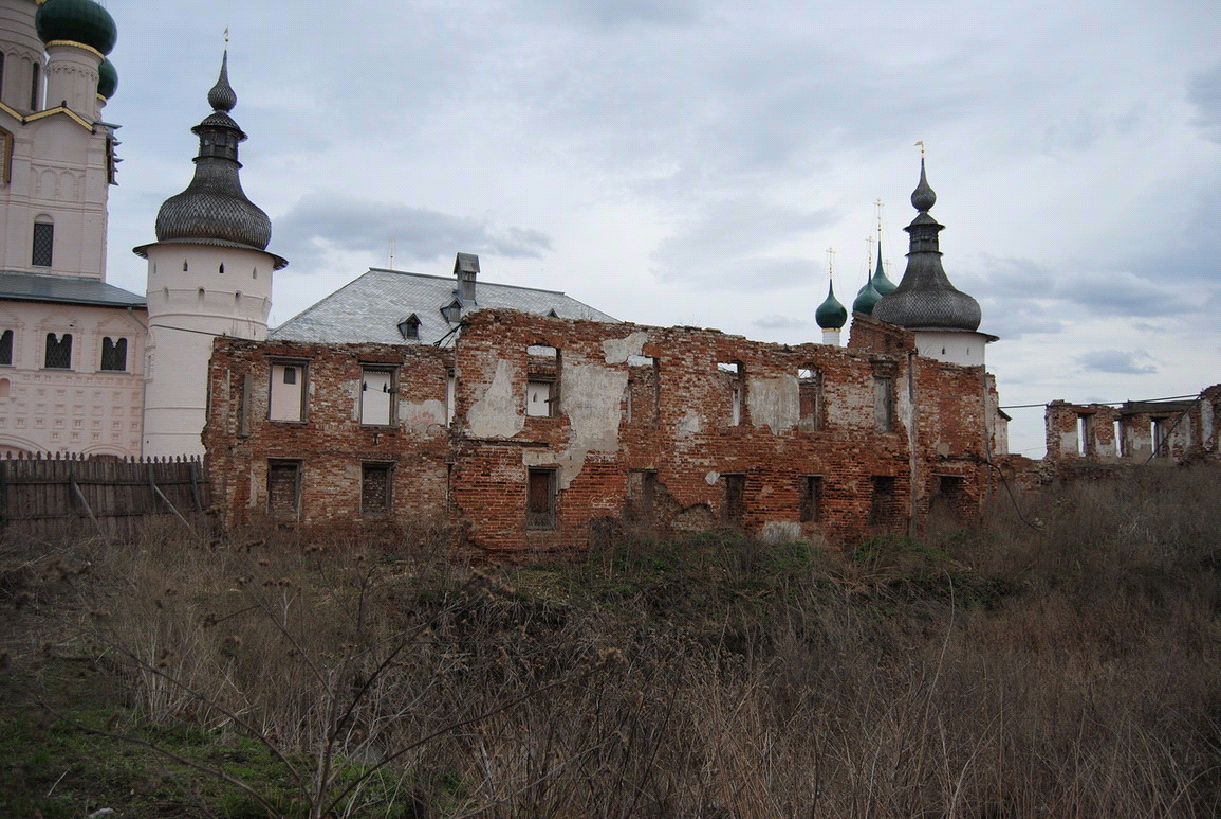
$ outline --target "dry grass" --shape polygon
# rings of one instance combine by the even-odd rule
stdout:
[[[146,725],[199,725],[214,744],[238,735],[259,741],[294,799],[264,799],[257,815],[443,817],[1165,817],[1211,817],[1221,812],[1221,628],[1221,477],[1215,469],[1152,470],[1128,480],[1051,492],[992,510],[984,529],[945,533],[936,542],[874,541],[847,555],[708,537],[679,544],[619,543],[575,566],[477,570],[443,559],[427,531],[378,546],[336,536],[324,542],[244,535],[193,545],[167,530],[128,548],[9,546],[0,589],[22,625],[9,637],[10,677],[31,678],[30,696],[51,699],[37,675],[51,656],[85,658],[113,682],[121,702],[104,731],[139,736]],[[216,807],[201,804],[180,815],[205,816]]]

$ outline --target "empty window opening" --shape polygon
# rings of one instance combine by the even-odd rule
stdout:
[[[546,417],[558,416],[559,392],[560,352],[555,348],[547,345],[530,345],[527,350],[529,359],[529,370],[527,378],[526,412],[527,416]]]
[[[556,470],[552,468],[529,468],[528,473],[527,500],[527,529],[551,530],[556,528],[557,489]]]
[[[0,366],[13,366],[14,330],[5,330],[0,335]]]
[[[7,378],[0,378],[0,399],[6,399],[11,397],[12,381]]]
[[[649,522],[653,520],[657,478],[655,470],[630,470],[628,474],[626,516],[629,521],[642,522]]]
[[[821,511],[822,477],[813,475],[801,475],[799,479],[799,518],[801,522],[814,522],[820,519]]]
[[[723,514],[725,522],[729,525],[738,528],[743,525],[745,517],[745,498],[746,476],[741,474],[722,475],[724,483],[724,501]]]
[[[36,222],[33,229],[32,266],[50,267],[53,265],[54,232],[54,225],[50,223]]]
[[[808,366],[797,370],[799,406],[799,426],[802,430],[811,431],[821,429],[822,399],[822,376],[820,371],[812,367]]]
[[[296,460],[273,460],[268,462],[267,484],[268,502],[268,511],[274,517],[282,519],[298,519],[300,506],[302,463]]]
[[[385,426],[391,424],[395,403],[394,399],[396,394],[395,373],[392,369],[366,367],[362,369],[360,400],[360,423],[367,425],[376,425]]]
[[[104,336],[102,345],[100,369],[104,371],[126,372],[127,368],[127,338],[114,339]]]
[[[455,417],[456,407],[456,399],[457,379],[456,372],[452,369],[447,371],[446,384],[446,423],[451,425]]]
[[[743,364],[739,361],[731,362],[717,362],[717,370],[730,397],[730,407],[729,424],[736,427],[742,423],[744,392]]]
[[[894,514],[895,496],[895,478],[891,476],[872,476],[871,481],[871,503],[868,521],[869,524],[883,524],[889,522]]]
[[[889,376],[874,376],[874,414],[875,430],[881,432],[894,431],[894,379]]]
[[[1094,430],[1092,422],[1092,413],[1078,413],[1077,418],[1077,456],[1086,457],[1093,455],[1095,450],[1095,443]]]
[[[1113,427],[1114,453],[1119,457],[1126,457],[1128,453],[1128,447],[1124,437],[1125,428],[1122,420],[1115,420]]]
[[[627,423],[642,423],[653,424],[658,423],[660,416],[660,363],[656,358],[645,356],[629,356],[629,379],[627,395],[626,416]]]
[[[1150,434],[1153,450],[1153,457],[1164,457],[1168,455],[1168,443],[1167,438],[1169,430],[1167,417],[1150,417]]]
[[[225,271],[223,262],[219,264],[218,271],[220,274],[224,274]]]
[[[305,422],[306,416],[307,366],[305,362],[285,361],[275,361],[271,365],[269,412],[268,417],[271,421]]]
[[[72,334],[64,334],[58,337],[52,333],[47,333],[44,360],[44,369],[72,369]]]
[[[361,511],[363,515],[372,516],[388,516],[392,508],[392,465],[387,463],[363,463],[362,468]]]
[[[41,66],[36,61],[33,65],[30,99],[30,110],[37,111],[41,109]]]

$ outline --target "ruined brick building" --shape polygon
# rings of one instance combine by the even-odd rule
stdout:
[[[939,225],[928,212],[936,200],[922,168],[904,281],[874,306],[875,317],[856,312],[848,345],[765,343],[694,327],[657,327],[563,315],[553,307],[489,308],[482,304],[475,259],[459,255],[456,287],[429,306],[391,305],[378,320],[347,330],[376,340],[317,339],[319,316],[344,314],[342,292],[299,318],[317,325],[307,334],[291,321],[265,341],[217,339],[209,372],[209,410],[204,436],[213,491],[229,524],[270,519],[298,523],[446,520],[460,525],[465,543],[482,550],[517,553],[585,548],[600,528],[623,526],[657,532],[698,531],[726,527],[759,536],[803,537],[839,544],[873,533],[917,529],[933,514],[971,516],[989,489],[988,463],[1005,439],[993,378],[984,371],[979,305],[947,281],[938,248]],[[450,327],[434,344],[415,341],[425,317]],[[847,314],[824,305],[819,317],[842,322]]]

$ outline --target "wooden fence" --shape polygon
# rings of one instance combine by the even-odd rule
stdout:
[[[175,518],[188,528],[198,528],[210,501],[209,488],[201,459],[84,459],[78,455],[9,454],[0,459],[0,528],[5,536],[55,537],[73,529],[108,540],[133,538],[149,518]]]

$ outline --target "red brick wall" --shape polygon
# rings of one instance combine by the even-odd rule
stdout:
[[[214,491],[228,521],[240,522],[267,513],[266,470],[269,459],[296,459],[303,464],[301,519],[310,522],[359,518],[361,460],[394,463],[394,515],[405,520],[421,515],[444,515],[464,525],[469,546],[503,555],[586,549],[594,529],[624,519],[630,471],[648,471],[655,486],[652,520],[632,522],[659,532],[737,525],[750,535],[798,535],[842,546],[879,532],[919,529],[946,476],[960,480],[959,508],[969,515],[988,491],[986,395],[991,388],[982,371],[917,357],[912,335],[895,326],[857,316],[848,349],[822,344],[783,345],[758,342],[708,329],[569,321],[498,310],[471,314],[453,351],[424,346],[333,345],[219,340],[212,360],[209,423],[205,433]],[[428,399],[444,405],[447,367],[458,373],[454,424],[419,424],[426,411],[398,413],[405,420],[387,429],[359,426],[354,407],[361,362],[388,361],[399,366],[399,402]],[[270,362],[279,357],[310,360],[309,419],[303,424],[265,421]],[[557,410],[553,417],[527,417],[525,396],[533,343],[558,349]],[[529,468],[555,469],[558,487],[554,530],[528,529],[526,515]],[[801,418],[797,370],[813,368],[822,379],[818,422]],[[822,476],[818,519],[800,522],[801,475]],[[890,378],[893,425],[879,431],[874,403],[879,378]],[[741,523],[727,520],[725,475],[744,476]],[[872,497],[875,476],[892,479],[894,501],[879,521]],[[238,435],[241,383],[248,374],[254,383],[246,437]],[[741,384],[740,423],[732,424],[734,384]],[[717,362],[741,362],[741,377],[717,369]],[[650,356],[658,368],[632,366],[628,356]]]

